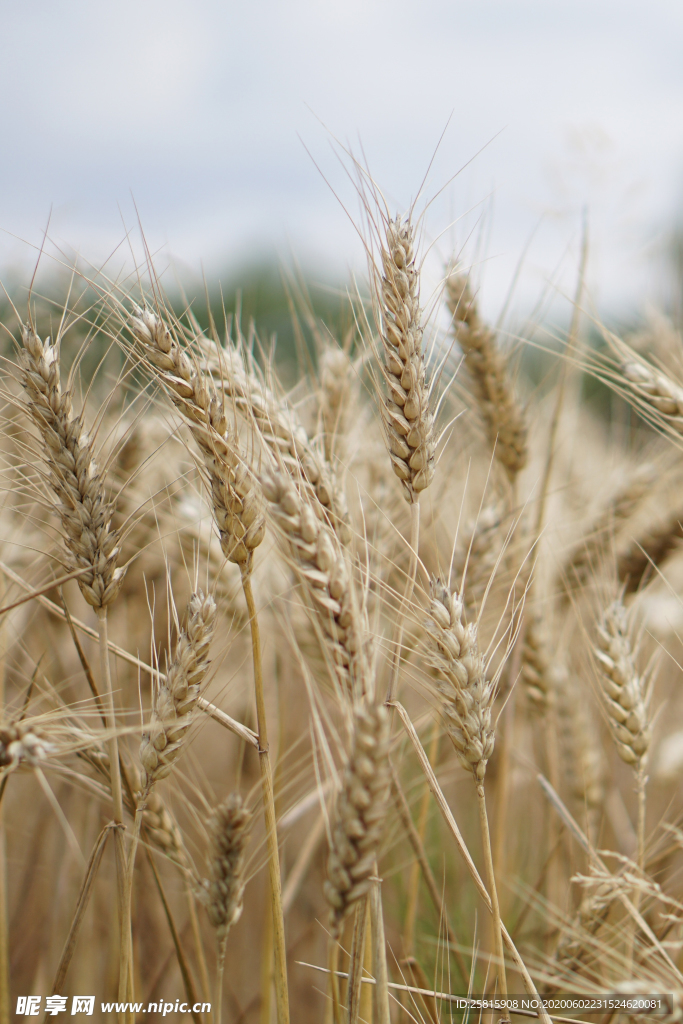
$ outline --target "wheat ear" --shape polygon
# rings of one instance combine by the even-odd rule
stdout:
[[[492,708],[496,693],[496,684],[488,680],[484,659],[478,648],[476,625],[463,623],[464,608],[462,598],[437,579],[431,581],[431,599],[425,624],[427,660],[436,673],[436,686],[446,730],[462,766],[471,773],[476,785],[483,845],[492,906],[494,941],[500,990],[503,995],[507,993],[501,919],[492,855],[484,786],[487,763],[494,750],[495,734],[492,718]]]
[[[145,772],[142,788],[143,800],[154,784],[171,773],[180,754],[194,715],[197,699],[209,665],[208,655],[216,620],[216,606],[213,598],[199,591],[190,598],[187,611],[187,623],[177,641],[174,659],[164,679],[159,682],[155,695],[150,730],[143,735],[140,751],[140,760]]]
[[[404,495],[411,507],[410,565],[404,594],[398,614],[394,655],[386,700],[391,702],[397,688],[403,640],[405,611],[412,597],[417,570],[420,521],[419,496],[433,480],[436,445],[425,370],[419,272],[415,262],[414,228],[409,216],[404,220],[398,217],[386,222],[386,237],[381,244],[381,269],[373,267],[379,309],[377,319],[383,354],[380,366],[386,394],[380,397],[380,408],[387,447],[393,471],[401,482]]]
[[[320,414],[322,425],[326,462],[331,463],[333,458],[344,460],[345,448],[344,444],[353,411],[357,404],[352,393],[354,378],[354,369],[352,360],[344,349],[328,344],[322,350],[320,358]]]
[[[645,578],[656,571],[681,545],[683,538],[683,529],[681,525],[683,518],[680,509],[673,513],[663,522],[650,525],[625,548],[617,554],[617,578],[624,586],[625,594],[632,594],[638,591]]]
[[[233,407],[244,420],[255,427],[263,443],[278,467],[284,468],[298,486],[304,489],[314,498],[313,505],[317,513],[330,524],[344,545],[351,541],[350,519],[345,495],[337,480],[334,468],[310,439],[303,425],[285,399],[277,396],[262,380],[254,363],[242,344],[229,344],[221,348],[213,344],[199,334],[195,340],[217,388],[221,389]]]
[[[120,591],[126,569],[116,566],[121,545],[118,533],[112,526],[114,507],[107,499],[103,480],[94,458],[93,443],[86,433],[81,416],[74,415],[70,391],[62,389],[60,371],[60,345],[42,341],[31,325],[27,323],[22,330],[21,366],[23,370],[22,383],[28,398],[28,410],[43,439],[50,484],[57,500],[56,510],[61,520],[69,567],[86,570],[77,580],[85,600],[97,611],[100,670],[106,696],[106,721],[109,732],[108,746],[111,771],[112,806],[114,821],[123,825],[123,804],[114,697],[108,650],[108,607]],[[119,922],[121,931],[119,997],[125,1000],[132,959],[130,928],[126,924],[126,908],[123,895],[126,883],[126,855],[122,827],[115,834],[119,905]]]
[[[386,708],[363,703],[356,706],[353,715],[353,732],[351,748],[343,777],[342,788],[336,803],[332,828],[325,895],[331,908],[330,927],[333,940],[338,939],[343,921],[362,897],[366,896],[372,885],[375,864],[384,829],[390,788],[390,772],[388,758],[389,734],[389,717]]]
[[[603,508],[593,520],[582,538],[574,547],[564,565],[561,574],[565,589],[564,598],[568,598],[571,586],[583,586],[595,568],[595,564],[603,552],[606,540],[610,534],[615,532],[627,521],[651,490],[655,475],[654,468],[648,464],[638,468],[612,496]]]
[[[185,419],[202,454],[207,472],[213,511],[225,556],[231,561],[239,564],[243,572],[250,573],[253,562],[253,553],[263,540],[265,528],[260,489],[247,467],[226,419],[223,400],[219,397],[211,379],[200,372],[160,317],[153,310],[137,308],[130,320],[130,327],[136,339],[141,343],[161,382],[176,407]]]
[[[647,363],[633,359],[625,362],[620,367],[620,373],[629,388],[639,400],[639,404],[648,413],[647,418],[661,421],[678,434],[683,434],[683,388]]]
[[[209,860],[209,878],[203,881],[200,892],[210,920],[216,932],[218,963],[214,1020],[217,1024],[221,1024],[222,984],[228,932],[241,916],[243,907],[243,896],[246,883],[245,876],[245,852],[252,815],[238,794],[231,794],[212,814],[209,824],[210,839]]]
[[[482,322],[466,275],[451,275],[446,281],[447,301],[453,319],[455,336],[463,352],[472,383],[475,397],[488,430],[490,445],[495,447],[495,456],[512,482],[527,463],[527,428],[524,414],[512,388],[507,362],[497,344],[495,333]]]
[[[603,750],[590,709],[583,699],[575,676],[571,675],[564,666],[559,666],[553,675],[554,691],[556,697],[558,738],[565,778],[575,807],[586,817],[587,832],[593,842],[597,838],[605,797]]]
[[[612,734],[619,756],[635,771],[638,800],[638,866],[644,868],[646,760],[651,740],[651,728],[645,682],[636,669],[634,653],[630,638],[627,612],[621,600],[616,600],[606,609],[597,627],[595,654],[600,670],[600,684]]]
[[[310,504],[283,473],[269,472],[262,476],[263,491],[270,503],[270,513],[301,582],[322,634],[326,652],[344,695],[359,697],[365,693],[367,682],[367,670],[360,613],[342,549],[334,533],[317,517]]]

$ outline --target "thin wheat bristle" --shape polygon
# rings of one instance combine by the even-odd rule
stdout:
[[[161,318],[151,310],[136,307],[134,316],[130,317],[130,327],[135,337],[142,345],[176,407],[186,419],[191,432],[201,451],[208,474],[214,514],[224,553],[229,560],[240,565],[247,574],[251,570],[254,550],[262,542],[265,532],[265,521],[259,487],[246,465],[233,434],[229,429],[223,402],[219,397],[211,379],[202,374],[179,344]]]
[[[478,651],[477,630],[474,624],[465,625],[463,621],[464,611],[462,597],[448,588],[441,580],[433,579],[431,585],[431,599],[424,627],[427,635],[426,650],[429,664],[437,673],[436,686],[441,700],[441,711],[447,731],[462,766],[472,773],[476,782],[481,783],[484,778],[488,761],[493,752],[495,737],[492,715],[492,708],[496,693],[495,684],[487,679],[483,655]]]
[[[419,295],[419,274],[415,264],[414,229],[410,219],[388,220],[385,243],[381,248],[382,274],[378,286],[381,308],[380,332],[385,360],[381,367],[388,395],[380,405],[390,459],[394,472],[400,479],[406,499],[412,503],[417,502],[419,493],[428,487],[433,478],[435,446],[433,419],[429,409],[429,392],[426,381]]]
[[[145,772],[143,787],[147,792],[154,783],[170,774],[178,757],[192,721],[198,695],[209,664],[208,655],[216,617],[216,606],[213,598],[198,591],[189,600],[187,625],[178,638],[174,659],[165,678],[160,680],[155,694],[150,731],[143,734],[140,750],[140,760]]]
[[[468,610],[479,605],[496,570],[496,564],[503,542],[501,535],[503,512],[501,505],[496,501],[482,508],[475,522],[471,523],[465,531],[465,543],[459,545],[454,558],[452,571],[454,578],[465,582],[462,587]]]
[[[333,937],[339,936],[344,918],[370,889],[385,824],[390,787],[390,775],[388,758],[389,740],[389,725],[388,712],[384,706],[358,705],[354,711],[352,744],[334,814],[328,863],[328,877],[324,885],[325,896],[331,907],[330,926]]]
[[[456,338],[465,356],[465,362],[471,377],[475,396],[487,427],[491,446],[495,445],[495,456],[504,468],[510,480],[514,479],[525,466],[528,458],[527,443],[527,427],[524,414],[512,388],[507,363],[497,344],[495,333],[483,323],[479,315],[476,301],[471,291],[468,278],[464,275],[451,275],[447,280],[446,286],[448,303],[453,319]]]
[[[605,611],[596,631],[597,637],[595,654],[600,670],[600,683],[612,733],[620,757],[639,771],[648,752],[651,736],[644,681],[636,669],[629,632],[627,611],[621,601],[615,601]]]
[[[262,477],[263,492],[271,505],[271,514],[286,544],[286,550],[301,580],[323,634],[327,653],[344,691],[357,696],[365,693],[367,684],[363,629],[343,551],[336,536],[315,513],[311,506],[288,478],[281,473],[265,473]]]
[[[231,928],[239,919],[242,913],[244,892],[246,884],[245,873],[245,854],[252,814],[238,794],[232,793],[213,813],[210,820],[209,878],[202,883],[201,895],[211,923],[216,930],[218,942],[222,942]]]
[[[28,396],[28,410],[43,439],[50,483],[58,502],[56,509],[62,521],[69,568],[90,570],[78,577],[78,584],[86,601],[96,609],[104,608],[114,600],[122,585],[126,569],[117,567],[120,545],[119,533],[112,527],[114,508],[105,495],[104,483],[94,458],[93,445],[85,430],[80,416],[74,415],[70,393],[61,388],[59,342],[42,341],[29,324],[22,331],[23,348],[20,357],[23,370],[22,383]]]

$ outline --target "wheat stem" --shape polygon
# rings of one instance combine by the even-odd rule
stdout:
[[[389,685],[385,700],[388,703],[394,700],[399,679],[406,610],[413,596],[417,572],[420,523],[419,494],[411,504],[410,561],[408,577],[398,616],[397,635]]]
[[[272,773],[269,752],[263,682],[260,635],[257,613],[250,578],[247,572],[242,571],[242,584],[250,622],[258,735],[259,739],[259,761],[261,773],[264,811],[269,861],[270,893],[272,904],[274,935],[275,969],[275,981],[278,1024],[289,1024],[289,1010],[286,953],[280,870]]]
[[[483,781],[476,786],[477,793],[480,825],[489,892],[491,900],[494,946],[497,960],[496,968],[499,982],[500,996],[507,996],[507,986],[502,934],[502,925],[492,855],[484,786]]]
[[[357,902],[355,909],[354,925],[348,974],[347,999],[347,1018],[348,1024],[358,1024],[360,1008],[360,998],[367,925],[367,895]]]
[[[419,892],[419,882],[421,871],[421,862],[418,856],[411,869],[408,887],[407,905],[403,935],[403,941],[405,956],[410,957],[414,951],[414,935],[418,904]],[[425,780],[422,794],[416,832],[420,845],[424,845],[424,839],[428,818],[430,790]],[[438,721],[434,722],[429,753],[430,763],[436,763],[440,739],[440,727]],[[394,784],[399,783],[394,771]]]

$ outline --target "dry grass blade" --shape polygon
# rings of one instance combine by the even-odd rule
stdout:
[[[51,989],[52,994],[60,994],[75,950],[81,924],[90,900],[94,881],[100,864],[108,836],[114,825],[110,823],[104,826],[97,839],[90,857],[84,879],[79,894],[73,918]]]

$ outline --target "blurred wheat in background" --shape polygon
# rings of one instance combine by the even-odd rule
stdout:
[[[370,276],[321,317],[298,278],[288,280],[294,354],[286,360],[254,319],[165,291],[150,258],[126,284],[76,264],[65,293],[52,299],[34,281],[27,300],[13,295],[4,314],[2,397],[0,808],[0,1024],[10,1021],[19,994],[96,994],[98,1000],[212,1004],[187,1015],[198,1023],[450,1021],[452,993],[683,993],[683,742],[681,693],[683,348],[679,324],[657,314],[644,333],[618,336],[586,313],[585,245],[565,328],[486,323],[478,274],[455,252],[432,292],[423,285],[424,224],[419,210],[390,211],[363,171],[360,181]]]

